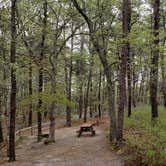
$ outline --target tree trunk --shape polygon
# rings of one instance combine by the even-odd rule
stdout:
[[[93,116],[93,106],[92,108],[93,103],[92,105],[93,99],[92,95],[93,91],[93,88],[92,79],[91,77],[90,86],[90,95],[89,104],[90,110],[89,115],[91,119]]]
[[[93,93],[92,95],[93,91],[93,73],[94,59],[95,51],[93,46],[92,45],[91,41],[89,39],[89,45],[90,59],[90,66],[89,71],[90,73],[88,74],[92,75],[90,77],[90,83],[89,87],[90,85],[89,90],[89,115],[91,119],[93,115],[92,101],[93,99]]]
[[[72,74],[72,58],[70,63],[70,67],[69,71],[70,69],[69,74],[69,78],[68,93],[68,100],[71,101],[71,88]],[[67,113],[66,118],[67,126],[70,127],[71,127],[71,106],[67,106],[66,111]]]
[[[85,74],[85,70],[84,67],[85,69],[83,56],[84,46],[84,39],[85,38],[81,37],[81,44],[80,49],[81,59],[78,59],[77,62],[77,72],[79,84],[79,119],[83,118],[82,117],[83,107],[84,103],[83,90],[84,83],[84,79],[83,75]]]
[[[38,142],[40,142],[42,138],[42,117],[41,110],[40,110],[42,106],[42,100],[43,84],[43,66],[42,62],[43,64],[44,53],[45,47],[44,49],[45,43],[46,32],[47,20],[47,2],[44,0],[43,3],[43,9],[44,13],[43,16],[44,14],[43,21],[42,37],[41,46],[40,60],[39,75],[39,94],[38,109],[38,114],[37,112],[38,120]]]
[[[68,66],[67,63],[68,60],[66,58],[65,63],[65,76],[66,88],[66,92],[67,98],[70,102],[71,100],[71,88],[72,74],[72,65],[71,67],[72,63],[72,59],[70,59],[70,61],[69,70],[67,66]],[[66,108],[66,124],[69,128],[71,125],[71,107],[67,105]]]
[[[79,83],[79,119],[83,118],[82,117],[83,107],[83,83],[81,83],[83,82]]]
[[[131,80],[131,64],[130,60],[131,62],[130,58],[131,60],[130,56],[130,52],[128,56],[127,72],[128,86],[128,117],[132,116],[131,115],[131,111],[132,99],[132,95]]]
[[[98,93],[98,100],[99,104],[98,105],[98,110],[99,118],[101,118],[101,81],[102,73],[100,68],[99,78],[99,82]]]
[[[85,99],[85,103],[84,116],[84,122],[88,121],[87,120],[87,112],[89,100],[89,91],[90,85],[92,74],[92,68],[91,67],[93,66],[90,66],[90,69],[88,78],[87,87]]]
[[[1,144],[4,140],[3,137],[3,133],[2,122],[0,120],[0,142]]]
[[[31,99],[32,93],[32,65],[30,62],[29,67],[29,95]],[[32,126],[32,101],[30,101],[29,107],[29,111],[28,124],[29,127]]]
[[[114,98],[115,94],[115,91],[112,86],[112,82],[111,84],[107,79],[108,98],[109,109],[110,117],[110,134],[109,138],[110,142],[113,142],[117,140],[117,128],[116,119],[115,104],[115,96]]]
[[[0,96],[0,143],[2,143],[4,141],[3,136],[3,131],[1,117],[2,119],[2,98]],[[2,97],[2,94],[1,95]]]
[[[66,81],[66,87],[67,97],[70,102],[72,97],[71,91],[72,81],[73,64],[72,56],[72,54],[70,57],[69,72],[69,73],[68,75],[67,66],[66,67],[66,78],[67,76]],[[72,107],[68,106],[66,108],[66,125],[69,127],[71,127],[71,108]],[[73,36],[71,39],[71,54],[73,53]],[[71,32],[73,35],[73,24],[72,22],[71,28]]]
[[[4,109],[5,116],[7,116],[8,112],[8,107],[7,109],[8,103],[7,104],[8,98],[8,93],[9,91],[6,85],[4,85],[2,93],[3,97],[3,101]],[[7,65],[7,61],[6,57],[7,55],[5,50],[3,50],[3,58],[4,62],[3,71],[3,81],[6,81],[7,77],[7,71],[6,67]]]
[[[123,121],[124,115],[125,103],[125,99],[126,83],[125,79],[126,73],[126,60],[125,53],[126,49],[123,45],[122,54],[120,67],[119,80],[119,91],[118,95],[119,93],[118,101],[119,99],[118,106],[118,133],[117,137],[119,141],[120,140],[123,138]]]
[[[42,138],[42,117],[41,110],[40,110],[42,106],[42,98],[43,84],[43,75],[42,68],[40,68],[39,71],[39,94],[38,109],[37,115],[38,127],[38,139],[37,137],[38,141],[39,142],[40,142]]]
[[[16,53],[16,0],[12,0],[11,3],[11,42],[10,57],[10,61],[12,65],[11,68],[11,86],[10,103],[10,117],[9,122],[10,120],[9,133],[9,161],[15,161],[15,125],[16,107],[16,94],[17,90],[16,79],[16,69],[14,68]]]
[[[159,20],[160,4],[160,0],[154,0],[153,7],[154,24],[153,27],[154,33],[153,31],[154,38],[155,38],[153,42],[154,46],[152,50],[151,64],[150,77],[150,89],[151,107],[151,113],[152,122],[155,122],[155,120],[158,116],[158,107],[157,96],[158,78],[158,67],[159,49],[158,50],[159,42],[159,31],[158,33],[159,27]]]
[[[107,52],[105,49],[101,48],[100,47],[97,42],[93,39],[93,38],[92,36],[92,40],[95,48],[98,54],[104,69],[104,72],[106,76],[107,80],[108,99],[109,108],[110,120],[110,138],[109,136],[110,142],[116,141],[117,139],[117,129],[116,120],[115,103],[115,96],[114,98],[115,92],[114,87],[113,87],[111,70],[109,66],[108,62],[106,58]]]
[[[134,108],[136,108],[136,93],[135,95],[136,91],[136,84],[137,80],[135,72],[135,64],[133,61],[132,70],[132,103]],[[134,62],[134,52],[132,52],[132,58]]]
[[[51,142],[55,142],[55,110],[54,112],[55,107],[55,103],[53,102],[51,105],[51,106],[49,114],[50,123],[49,128],[49,139]]]
[[[55,142],[55,102],[54,100],[51,104],[49,115],[50,124],[49,127],[49,139],[51,142]],[[55,79],[57,74],[55,70],[55,69],[54,67],[53,72],[51,83],[51,93],[54,94],[56,93],[55,86],[56,88],[56,79]]]
[[[125,108],[126,94],[126,83],[125,79],[126,75],[126,68],[127,58],[129,57],[130,53],[130,46],[128,41],[126,41],[123,44],[122,48],[121,59],[120,67],[119,80],[119,96],[118,113],[118,131],[117,140],[121,141],[123,137],[123,126],[124,112]],[[123,38],[126,40],[127,40],[126,38],[128,35],[130,31],[130,27],[131,11],[131,4],[130,0],[123,0],[123,17],[122,22],[123,34]]]
[[[164,53],[162,53],[161,56],[161,67],[162,81],[162,86],[163,100],[164,107],[166,107],[166,79],[165,70],[165,66],[164,61],[165,63]],[[166,31],[166,18],[164,15],[163,17],[163,27],[165,33]],[[163,42],[163,46],[165,46],[166,41],[166,37],[164,37]]]

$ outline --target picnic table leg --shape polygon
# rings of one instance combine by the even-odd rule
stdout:
[[[91,127],[91,133],[93,137],[95,135],[95,131],[93,127]]]
[[[96,135],[95,134],[95,130],[92,131],[92,136]]]
[[[79,133],[77,137],[80,137],[82,133],[82,130],[80,128]]]

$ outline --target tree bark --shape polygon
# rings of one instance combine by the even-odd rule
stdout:
[[[132,112],[131,111],[132,99],[132,95],[131,80],[131,61],[130,54],[129,52],[128,59],[127,68],[127,72],[128,86],[128,117],[130,117]]]
[[[71,57],[70,62],[69,77],[68,93],[68,100],[71,101],[72,93],[71,95],[71,90],[72,76],[72,69],[73,71],[72,66],[72,59]],[[66,111],[67,113],[66,119],[67,125],[69,127],[71,127],[71,106],[67,106],[66,110],[67,109]]]
[[[90,66],[89,74],[88,78],[87,87],[85,99],[85,103],[84,116],[84,122],[88,121],[87,120],[87,112],[89,100],[89,92],[91,80],[92,74],[92,68],[91,67],[93,66]]]
[[[10,115],[9,124],[10,122],[9,131],[9,152],[8,157],[9,155],[9,161],[15,161],[16,157],[15,159],[15,125],[16,107],[16,93],[17,89],[16,80],[16,70],[14,66],[15,65],[16,51],[16,5],[17,1],[16,0],[12,0],[11,3],[11,42],[10,57],[10,61],[12,66],[11,67],[11,86],[10,103]]]
[[[3,138],[3,134],[2,121],[2,98],[0,96],[0,142],[1,144],[4,140]],[[1,90],[1,89],[0,88],[0,90]],[[2,97],[2,94],[1,95]]]
[[[72,59],[70,59],[69,70],[68,68],[67,59],[65,59],[65,76],[66,88],[66,92],[67,98],[70,102],[71,100],[71,88],[72,74]],[[69,127],[71,127],[71,107],[67,105],[66,108],[66,125]]]
[[[161,56],[161,67],[162,81],[162,88],[161,86],[162,90],[161,88],[163,95],[163,104],[165,108],[166,106],[166,77],[165,70],[165,66],[164,61],[165,63],[164,53],[162,53]],[[163,27],[165,33],[166,31],[166,18],[164,15],[163,17]],[[166,41],[166,37],[164,37],[163,42],[163,46],[165,46]]]
[[[1,144],[4,140],[3,137],[3,133],[2,122],[0,120],[0,142]]]
[[[55,103],[53,102],[51,105],[51,106],[49,114],[50,123],[49,128],[49,139],[51,142],[55,142],[55,110],[54,112],[55,107]]]
[[[113,142],[117,140],[117,128],[116,119],[115,104],[115,96],[114,98],[115,94],[115,91],[112,86],[112,83],[108,82],[108,78],[107,81],[108,97],[109,110],[110,116],[110,134],[109,138],[110,142]]]
[[[40,68],[39,71],[39,94],[38,109],[37,115],[38,125],[38,139],[37,137],[38,141],[39,142],[40,142],[42,138],[42,114],[40,108],[41,110],[42,104],[42,98],[43,84],[43,75],[42,68]]]
[[[124,112],[125,108],[126,94],[126,83],[125,79],[126,75],[126,69],[127,59],[130,55],[130,45],[127,39],[128,35],[130,31],[130,27],[131,11],[131,4],[130,0],[123,0],[123,4],[122,13],[123,17],[122,19],[123,37],[125,40],[124,44],[123,42],[121,57],[120,69],[119,78],[119,96],[118,113],[118,131],[117,140],[121,141],[123,137],[123,126]]]
[[[158,107],[157,96],[158,78],[158,67],[159,49],[157,48],[159,45],[159,23],[160,17],[159,19],[160,7],[160,0],[154,0],[153,7],[153,15],[154,19],[153,30],[154,41],[153,42],[154,46],[152,50],[151,64],[150,77],[150,89],[151,107],[151,116],[152,122],[155,122],[155,120],[158,116]]]
[[[69,71],[69,75],[68,72],[67,65],[66,68],[66,78],[67,76],[66,81],[66,87],[67,97],[70,102],[72,98],[71,90],[72,86],[71,88],[72,84],[72,79],[73,65],[72,54],[70,57]],[[67,104],[66,111],[66,125],[69,127],[71,127],[71,106],[68,106]],[[73,52],[73,43],[74,45],[73,41],[73,37],[72,35],[71,42],[71,55]],[[73,24],[72,22],[71,28],[71,32],[73,35]]]
[[[136,94],[135,96],[136,92],[136,84],[137,80],[136,75],[135,71],[136,73],[135,68],[135,64],[133,61],[132,70],[132,103],[134,108],[136,108]],[[134,56],[135,58],[134,52],[132,52],[132,58],[134,62]]]
[[[79,85],[78,84],[79,90],[79,119],[83,118],[82,117],[83,110],[84,100],[83,90],[84,82],[83,83],[84,79],[83,75],[85,74],[85,70],[84,67],[85,69],[83,56],[84,46],[84,39],[85,38],[81,37],[81,44],[80,49],[81,59],[78,59],[77,62],[77,73]]]
[[[99,82],[98,91],[98,102],[99,102],[98,106],[98,110],[99,118],[101,118],[101,82],[102,72],[100,68],[99,78]]]
[[[114,94],[115,96],[115,91],[112,81],[112,77],[111,77],[112,75],[111,70],[109,66],[108,62],[106,58],[107,52],[104,48],[100,48],[100,47],[93,37],[92,36],[92,40],[95,48],[98,54],[104,69],[105,74],[107,79],[107,83],[108,97],[109,110],[110,116],[110,138],[109,136],[110,142],[116,141],[117,139],[117,129],[116,118],[115,105],[115,101]]]
[[[51,105],[49,113],[49,118],[50,122],[49,129],[49,139],[51,142],[55,142],[55,102],[54,100],[51,104]],[[54,94],[56,93],[56,88],[55,90],[56,84],[56,76],[57,74],[55,69],[57,67],[53,66],[55,67],[53,70],[52,68],[53,74],[52,72],[51,87],[51,93]]]
[[[43,13],[44,11],[43,17],[44,15],[43,20],[43,25],[42,34],[41,49],[40,57],[39,62],[40,60],[39,75],[39,94],[38,109],[37,118],[38,116],[38,142],[40,142],[42,138],[42,114],[40,108],[41,110],[42,104],[42,100],[43,84],[43,64],[42,64],[44,56],[45,44],[46,33],[47,19],[47,2],[44,0],[43,1]]]
[[[90,110],[89,115],[91,119],[93,116],[93,99],[92,95],[93,91],[93,86],[92,79],[91,77],[90,86],[90,95],[89,104]]]
[[[30,62],[29,67],[29,95],[31,99],[32,93],[32,65]],[[28,124],[29,127],[32,126],[32,101],[30,101],[29,107],[29,111]]]
[[[92,106],[93,98],[93,93],[92,95],[93,91],[93,71],[94,61],[94,57],[95,51],[90,40],[89,41],[89,45],[90,57],[91,55],[90,60],[90,73],[88,74],[92,75],[90,77],[89,94],[90,92],[89,97],[89,112],[90,110],[89,115],[91,119],[93,116],[93,110]]]

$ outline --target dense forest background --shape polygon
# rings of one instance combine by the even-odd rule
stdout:
[[[153,134],[145,138],[148,139],[155,135],[155,141],[157,140],[156,131],[160,134],[158,137],[162,143],[155,148],[160,148],[162,155],[166,154],[164,149],[164,138],[166,135],[163,131],[166,127],[164,121],[166,109],[166,1],[162,0],[136,0],[132,1],[128,0],[90,0],[86,1],[82,0],[5,0],[0,0],[0,112],[0,142],[8,141],[8,156],[10,161],[15,161],[15,132],[20,129],[26,127],[31,127],[37,124],[38,129],[37,136],[38,141],[42,141],[42,122],[49,122],[49,141],[55,142],[55,122],[57,117],[66,118],[66,126],[70,127],[75,119],[82,119],[85,123],[88,118],[97,117],[101,118],[105,117],[109,117],[110,121],[109,132],[109,138],[110,142],[122,142],[124,137],[124,118],[129,128],[135,127],[139,128],[143,124],[152,130]],[[154,149],[151,149],[148,157],[155,156]],[[150,158],[152,162],[160,161],[158,158],[153,160]],[[137,116],[139,111],[142,112],[141,116]],[[139,142],[141,146],[146,142]]]

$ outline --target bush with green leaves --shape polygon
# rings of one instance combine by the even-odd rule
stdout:
[[[72,102],[68,100],[65,94],[59,92],[53,93],[48,92],[50,91],[45,90],[44,92],[40,94],[38,93],[34,93],[34,94],[23,99],[20,104],[22,108],[23,107],[28,107],[31,102],[34,108],[34,110],[42,112],[45,112],[53,102],[58,105],[59,103],[59,105],[72,106],[73,104]],[[41,96],[42,100],[42,108],[41,106],[40,110],[36,110],[38,109],[37,105],[38,107],[38,101]]]
[[[141,106],[143,107],[138,107],[134,113],[133,111],[133,114],[131,118],[125,118],[125,132],[126,130],[125,136],[126,140],[124,148],[124,154],[126,154],[130,155],[126,157],[126,159],[132,161],[130,162],[134,162],[136,166],[144,165],[153,166],[164,166],[166,163],[166,125],[165,121],[166,117],[166,111],[163,107],[159,107],[159,117],[157,121],[155,126],[153,128],[151,121],[151,116],[150,107],[146,106]]]

